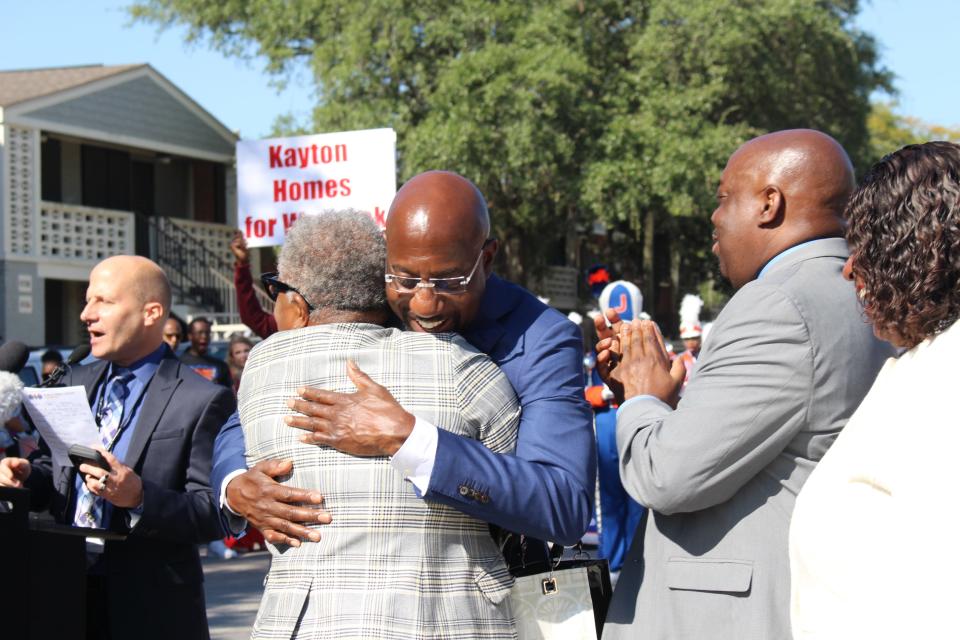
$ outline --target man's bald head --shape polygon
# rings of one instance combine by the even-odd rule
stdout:
[[[387,273],[420,278],[422,286],[413,291],[402,291],[397,288],[397,281],[387,288],[388,300],[392,309],[411,329],[435,332],[461,330],[470,324],[477,312],[497,248],[496,241],[489,241],[490,221],[484,197],[471,181],[455,173],[443,171],[431,171],[412,177],[397,193],[391,206],[385,230],[387,250]],[[451,293],[430,285],[430,279],[468,278],[466,291]]]
[[[429,233],[464,237],[474,243],[487,238],[490,232],[490,221],[485,199],[479,190],[470,180],[456,173],[445,171],[429,171],[415,176],[405,183],[397,193],[391,205],[386,227],[388,242],[391,235]]]
[[[171,289],[165,273],[153,262],[140,256],[115,256],[102,261],[92,270],[86,296],[86,304],[81,314],[81,321],[87,324],[93,356],[126,366],[147,355],[161,345],[164,322],[169,315],[171,303]]]
[[[828,135],[812,130],[799,129],[775,132],[748,141],[731,156],[723,173],[718,191],[718,206],[712,217],[715,243],[714,250],[720,259],[721,272],[738,288],[755,278],[764,264],[785,249],[811,239],[842,236],[842,210],[854,186],[853,170],[849,158],[841,145]]]
[[[765,183],[778,185],[794,206],[794,219],[789,223],[821,224],[824,218],[829,225],[841,218],[844,207],[855,185],[853,166],[845,150],[835,139],[819,131],[807,129],[797,129],[770,133],[748,141],[731,157],[730,162],[740,161],[750,170],[751,165],[756,177]]]

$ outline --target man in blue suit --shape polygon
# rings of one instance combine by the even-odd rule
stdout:
[[[490,238],[490,221],[483,196],[470,181],[452,172],[428,172],[412,178],[396,194],[387,223],[387,294],[392,309],[410,330],[428,332],[458,332],[500,366],[515,389],[523,409],[515,455],[494,454],[477,441],[453,435],[406,412],[382,386],[346,395],[308,388],[292,406],[303,415],[288,420],[291,426],[308,430],[303,440],[356,455],[387,456],[423,498],[443,503],[510,531],[568,545],[577,542],[589,523],[595,486],[596,458],[590,411],[582,393],[582,339],[578,328],[524,290],[491,274],[498,241]],[[221,503],[262,530],[271,542],[299,544],[301,539],[318,540],[320,534],[301,525],[327,521],[328,515],[297,503],[320,504],[322,488],[315,492],[280,487],[272,478],[289,472],[289,462],[269,461],[244,472],[244,444],[238,421],[231,421],[217,438],[212,485],[222,489]]]

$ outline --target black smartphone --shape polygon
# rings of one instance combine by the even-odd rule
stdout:
[[[68,453],[68,457],[78,470],[80,465],[85,463],[109,471],[110,467],[106,460],[100,452],[96,450],[86,446],[76,444],[69,446]]]

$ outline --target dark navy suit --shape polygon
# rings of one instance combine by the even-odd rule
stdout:
[[[523,409],[515,455],[494,454],[479,442],[440,430],[435,464],[425,498],[448,504],[465,513],[514,532],[567,544],[575,543],[585,531],[590,519],[596,479],[596,447],[590,410],[584,398],[582,379],[582,339],[579,328],[558,312],[546,306],[522,288],[491,275],[488,280],[478,316],[462,336],[487,355],[503,370],[517,394]],[[243,435],[238,420],[231,420],[217,437],[211,483],[218,492],[224,479],[233,471],[245,468]]]
[[[125,541],[107,541],[104,552],[90,570],[104,575],[111,638],[167,639],[208,638],[201,565],[196,545],[221,537],[218,509],[209,482],[213,441],[222,424],[235,409],[235,401],[229,389],[207,382],[167,350],[147,387],[122,462],[133,468],[143,481],[144,498],[141,517],[132,530],[127,530],[128,519],[121,509],[113,509],[108,528],[129,534]],[[26,485],[31,489],[34,509],[48,506],[59,522],[72,524],[76,504],[75,471],[72,467],[54,467],[48,454],[32,459],[33,469]],[[76,367],[62,380],[66,386],[84,385],[92,407],[109,368],[109,363],[103,361]]]

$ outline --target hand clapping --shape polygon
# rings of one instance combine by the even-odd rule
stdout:
[[[617,397],[619,403],[639,395],[651,395],[676,408],[685,373],[684,364],[678,359],[671,362],[662,337],[655,322],[636,320],[630,323],[617,321],[614,329],[607,328],[604,322],[604,332],[599,331],[603,317],[597,319],[598,333],[602,339],[598,344],[598,372]],[[608,311],[608,317],[613,321],[616,314]]]

